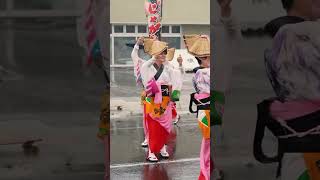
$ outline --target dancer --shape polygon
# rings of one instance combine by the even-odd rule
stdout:
[[[173,60],[166,61],[166,64],[170,67],[173,72],[173,76],[176,77],[173,79],[175,86],[176,84],[175,89],[172,90],[172,94],[171,97],[174,102],[175,100],[174,107],[173,105],[174,110],[177,115],[174,120],[173,123],[176,124],[178,123],[181,117],[180,116],[177,111],[176,102],[180,100],[181,92],[183,83],[183,79],[185,74],[185,70],[183,64],[183,60],[181,54],[180,54],[177,59],[177,60],[179,67],[177,68],[172,64],[168,62]]]
[[[195,74],[192,81],[196,92],[191,95],[191,102],[194,102],[197,106],[197,115],[199,126],[201,130],[203,135],[200,153],[200,166],[201,170],[200,173],[199,180],[210,180],[210,166],[211,162],[210,153],[210,95],[210,41],[208,36],[198,35],[185,35],[184,39],[188,52],[194,56],[195,56],[200,66],[194,70]],[[190,108],[192,109],[192,104],[190,104]],[[189,110],[192,112],[195,112],[191,109]]]
[[[319,63],[320,43],[318,36],[320,29],[320,0],[314,0],[309,8],[312,13],[312,19],[316,21],[309,21],[293,24],[285,25],[276,33],[271,51],[271,56],[266,56],[266,67],[271,84],[277,96],[278,97],[266,100],[258,105],[258,120],[255,137],[255,157],[262,162],[279,162],[278,173],[282,180],[311,180],[320,179],[320,147],[318,143],[320,139],[319,130],[320,123],[319,122],[320,99],[319,89],[319,73],[320,67]],[[268,157],[264,155],[261,146],[265,125],[278,138],[278,155],[273,158]]]
[[[144,45],[145,51],[153,57],[144,63],[141,68],[141,74],[142,80],[146,93],[147,98],[145,104],[145,116],[147,124],[149,134],[148,135],[149,151],[147,159],[152,162],[157,162],[158,160],[155,154],[160,152],[160,155],[165,158],[169,158],[169,153],[167,152],[166,145],[168,138],[169,133],[171,132],[172,126],[172,120],[176,115],[173,110],[173,103],[170,97],[173,89],[175,89],[176,84],[172,81],[175,77],[173,75],[173,71],[165,62],[172,59],[175,49],[169,49],[167,43],[157,40],[146,38],[144,40]]]
[[[133,61],[134,67],[134,74],[136,78],[136,82],[138,86],[142,89],[141,96],[141,105],[143,116],[143,125],[145,138],[143,142],[141,144],[142,147],[147,147],[148,145],[148,130],[147,125],[145,121],[145,114],[144,109],[146,94],[144,90],[144,88],[141,77],[141,69],[142,65],[146,60],[140,58],[138,54],[139,48],[144,42],[144,37],[138,37],[137,41],[131,54],[131,57]],[[181,56],[181,54],[177,59],[179,66],[177,70],[171,63],[168,62],[172,60],[172,59],[167,60],[169,61],[165,61],[165,64],[169,66],[173,72],[174,74],[175,79],[173,79],[177,85],[174,87],[177,87],[173,90],[172,95],[172,99],[175,101],[179,101],[183,80],[182,82],[185,73],[183,64],[183,60]],[[179,119],[178,114],[175,119],[174,123],[177,123],[178,119]],[[176,105],[174,102],[174,108],[176,111]],[[174,53],[174,51],[171,52]]]

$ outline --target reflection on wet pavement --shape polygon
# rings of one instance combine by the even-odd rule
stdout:
[[[163,159],[158,156],[160,162],[154,163],[147,162],[146,158],[148,152],[147,148],[143,148],[139,145],[143,140],[142,117],[137,116],[129,121],[118,120],[114,120],[111,127],[111,179],[135,179],[152,180],[187,179],[197,179],[199,172],[199,152],[201,136],[196,123],[192,116],[183,116],[179,126],[173,126],[167,146],[167,150],[170,155],[170,159]]]

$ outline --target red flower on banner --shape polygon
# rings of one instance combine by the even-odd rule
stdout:
[[[160,29],[161,25],[158,21],[158,23],[154,25],[150,25],[149,28],[149,32],[150,34],[154,34],[158,32]]]
[[[161,18],[162,5],[162,0],[145,0],[144,8],[148,21],[149,38],[150,37],[159,38],[156,36],[160,36],[160,34],[157,34],[160,32],[161,26],[161,22],[160,24]]]
[[[158,5],[155,3],[151,4],[150,2],[149,7],[149,13],[152,14],[156,14],[158,9]]]
[[[157,22],[158,19],[157,16],[151,16],[150,18],[150,22]]]

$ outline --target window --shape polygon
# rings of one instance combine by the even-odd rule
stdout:
[[[114,32],[117,33],[123,33],[124,31],[123,26],[121,25],[115,25],[114,28]]]
[[[113,34],[111,34],[110,51],[111,49],[111,66],[114,67],[120,66],[123,67],[132,67],[133,63],[131,57],[131,53],[137,37],[144,36],[148,36],[147,25],[139,24],[141,25],[122,25],[118,24],[113,26]],[[181,49],[181,27],[178,25],[164,25],[162,28],[161,40],[168,42],[169,46],[177,49]],[[138,53],[140,58],[147,60],[151,58],[150,55],[146,54],[143,49],[140,49]]]
[[[169,33],[169,26],[162,26],[162,33]]]
[[[181,47],[181,38],[179,37],[163,37],[160,39],[168,43],[170,49],[172,46],[173,48],[180,49]]]
[[[180,26],[172,26],[172,33],[180,33]]]
[[[147,33],[147,26],[141,25],[139,25],[138,28],[138,33]]]
[[[135,26],[133,25],[127,25],[126,28],[126,33],[135,33]]]
[[[126,46],[129,44],[134,44],[135,42],[135,37],[114,37],[114,60],[115,64],[126,65],[130,65],[133,63],[131,59],[131,55],[132,47]]]

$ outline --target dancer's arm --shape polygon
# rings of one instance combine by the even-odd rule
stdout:
[[[135,67],[140,63],[138,62],[142,63],[145,61],[138,56],[139,46],[143,44],[143,37],[139,37],[141,38],[138,38],[136,43],[132,51],[131,56],[134,66]]]
[[[236,19],[232,14],[231,4],[232,0],[218,0],[218,4],[220,5],[220,12],[219,17],[219,22],[214,24],[214,26],[212,30],[214,34],[213,49],[215,49],[213,60],[213,67],[214,67],[213,71],[212,82],[214,85],[214,90],[221,92],[225,94],[229,93],[231,88],[231,82],[232,70],[233,62],[238,59],[237,52],[237,48],[241,42],[242,37],[241,35],[240,26]]]
[[[153,75],[151,70],[150,72],[150,68],[153,68],[153,64],[155,63],[155,58],[151,58],[150,60],[144,62],[141,67],[141,74],[142,80],[144,87],[147,87],[148,82],[153,78],[154,74]]]
[[[182,76],[182,78],[185,74],[185,69],[183,65],[183,60],[180,54],[178,58],[177,59],[177,60],[179,64],[179,70]]]

